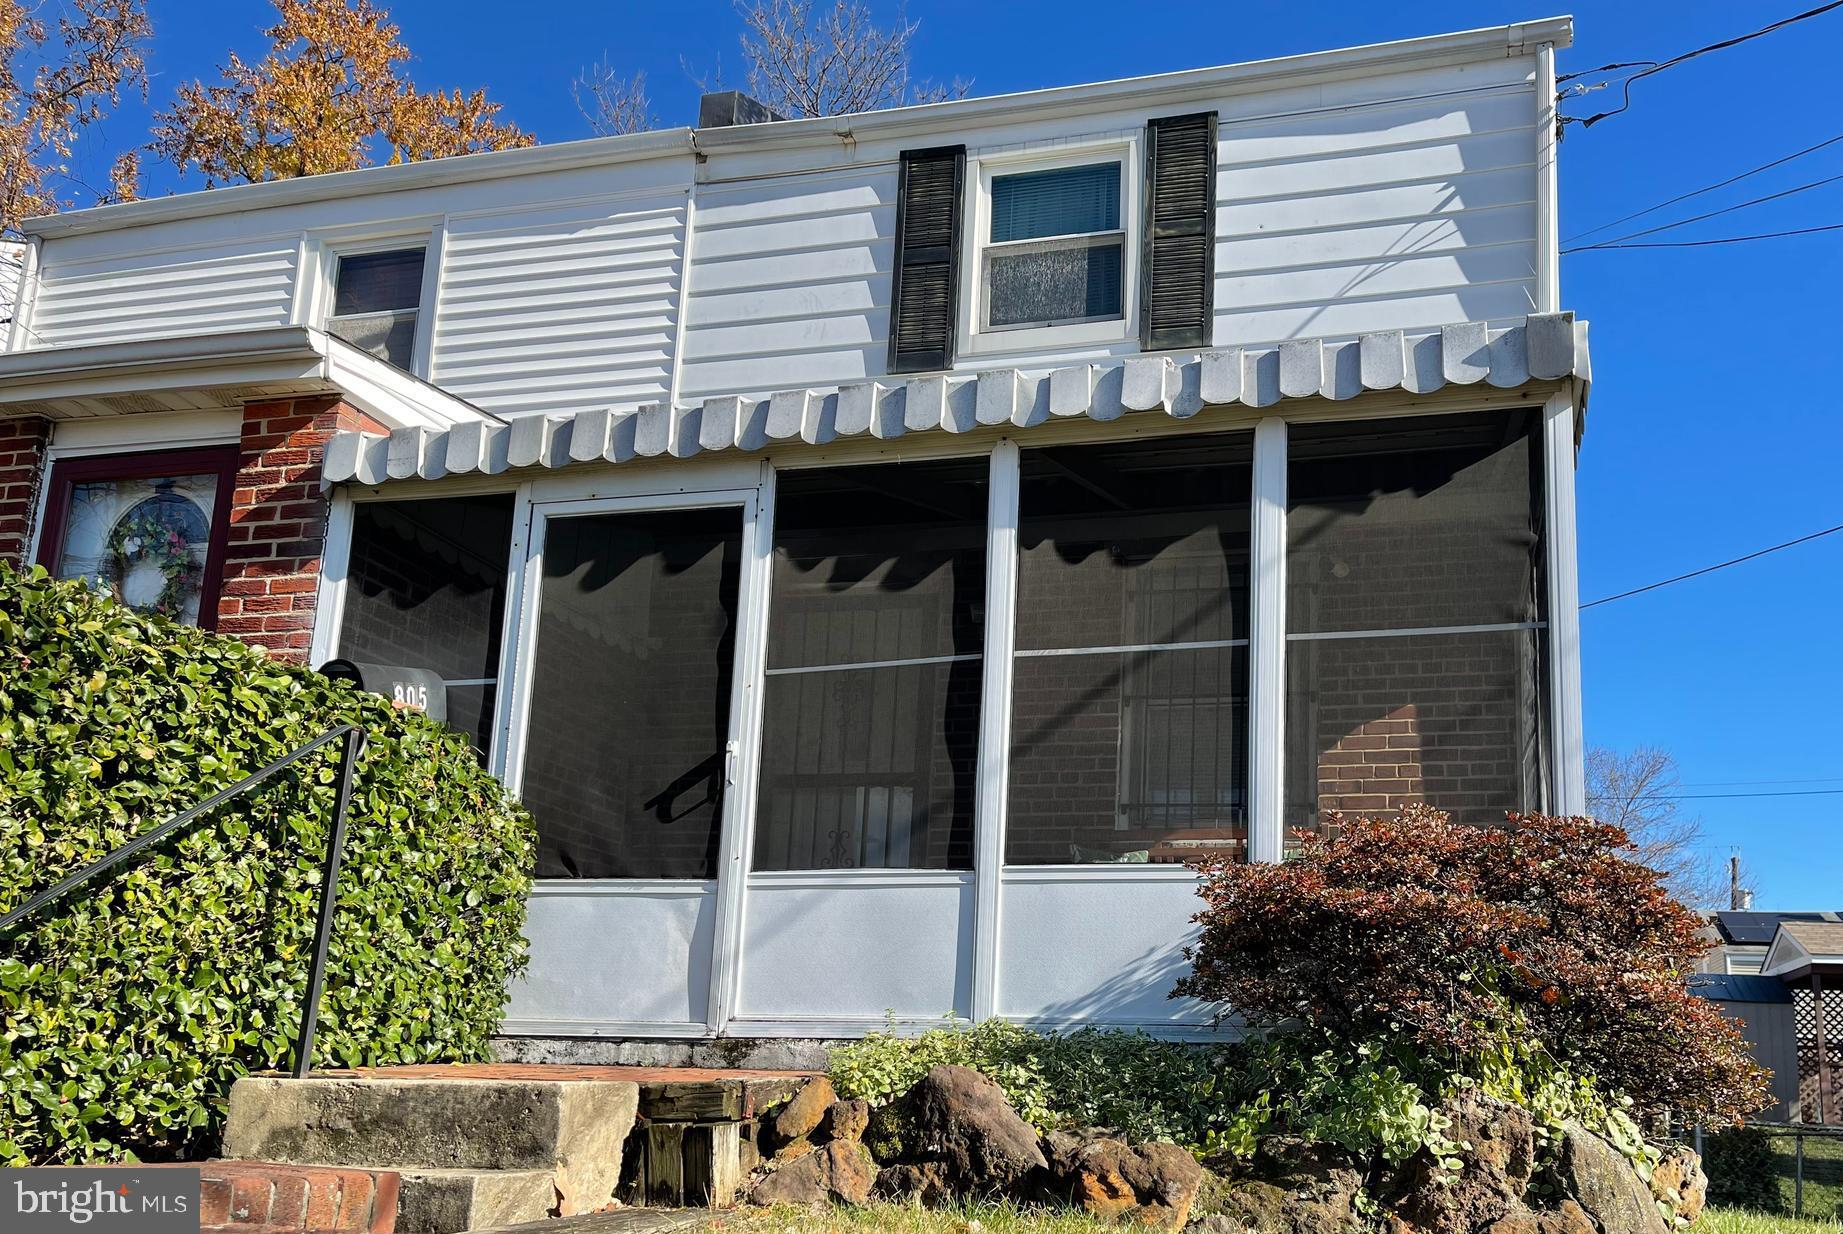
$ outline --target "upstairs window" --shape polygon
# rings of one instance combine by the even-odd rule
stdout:
[[[426,250],[418,247],[385,251],[344,254],[338,258],[333,309],[326,326],[329,332],[373,355],[403,369],[411,370],[415,354]]]
[[[1125,246],[1122,199],[1123,165],[1118,159],[1072,166],[991,175],[989,195],[989,230],[982,253],[982,329],[992,331],[1116,320],[1124,314]]]

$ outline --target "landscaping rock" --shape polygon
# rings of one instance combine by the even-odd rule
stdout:
[[[861,1141],[869,1124],[870,1108],[866,1101],[860,1099],[835,1101],[826,1111],[817,1130],[818,1137],[825,1140]]]
[[[822,1076],[811,1080],[766,1121],[772,1144],[777,1147],[808,1137],[818,1128],[827,1110],[838,1099],[829,1079]]]
[[[780,1204],[801,1205],[819,1205],[832,1202],[860,1205],[868,1200],[877,1177],[874,1164],[859,1144],[848,1141],[834,1141],[811,1151],[779,1167],[756,1183],[747,1196],[749,1203],[761,1206]]]
[[[943,1164],[939,1162],[926,1162],[915,1164],[898,1164],[885,1167],[878,1173],[874,1188],[875,1194],[885,1199],[919,1203],[927,1207],[938,1207],[953,1202],[954,1196]]]
[[[1678,1145],[1666,1151],[1653,1171],[1650,1186],[1654,1198],[1669,1206],[1678,1218],[1691,1223],[1697,1220],[1705,1207],[1708,1181],[1699,1156],[1690,1147]]]
[[[1336,1146],[1280,1136],[1263,1139],[1250,1163],[1233,1169],[1214,1197],[1221,1213],[1189,1228],[1242,1234],[1352,1234],[1366,1227],[1355,1206],[1364,1181],[1364,1172],[1356,1158]]]
[[[1403,1167],[1400,1192],[1391,1205],[1398,1216],[1421,1234],[1472,1234],[1512,1215],[1526,1190],[1535,1164],[1534,1127],[1529,1113],[1522,1108],[1468,1091],[1449,1099],[1441,1109],[1449,1123],[1446,1135],[1460,1145],[1458,1173],[1445,1169],[1433,1155],[1422,1150]]]
[[[1576,1201],[1597,1224],[1603,1234],[1668,1234],[1668,1226],[1648,1185],[1640,1177],[1627,1158],[1607,1140],[1577,1124],[1567,1123],[1554,1169],[1557,1184],[1561,1194]]]
[[[1047,1165],[1034,1130],[1011,1109],[999,1085],[966,1067],[944,1065],[933,1068],[900,1100],[905,1152],[910,1163],[939,1162],[950,1189],[959,1194],[986,1195],[1007,1191]]]
[[[1102,1220],[1170,1230],[1184,1228],[1205,1173],[1188,1152],[1170,1143],[1127,1144],[1116,1138],[1101,1136],[1086,1138],[1054,1134],[1049,1138],[1049,1186],[1055,1196]]]

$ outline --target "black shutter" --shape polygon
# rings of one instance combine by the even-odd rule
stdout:
[[[1215,185],[1217,121],[1215,112],[1150,120],[1147,141],[1145,230],[1141,279],[1141,338],[1143,350],[1207,346],[1210,339],[1213,308]]]
[[[892,280],[888,371],[893,373],[948,369],[952,365],[955,344],[961,211],[965,153],[963,145],[902,152],[896,226],[896,254]]]

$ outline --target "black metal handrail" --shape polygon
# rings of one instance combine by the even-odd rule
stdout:
[[[342,723],[310,741],[79,870],[0,917],[0,934],[78,887],[170,837],[204,815],[234,799],[339,738],[344,737],[333,816],[329,837],[301,1025],[296,1043],[294,1076],[304,1079],[309,1072],[342,855],[353,771],[365,739],[364,731],[356,725]]]

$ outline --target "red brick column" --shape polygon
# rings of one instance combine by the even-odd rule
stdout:
[[[0,419],[0,558],[17,567],[23,564],[30,544],[50,428],[48,420],[37,417]]]
[[[233,491],[217,631],[266,648],[278,657],[302,663],[308,654],[319,594],[320,568],[330,502],[320,483],[324,445],[335,432],[349,430],[385,431],[379,424],[331,395],[287,401],[247,404],[244,410],[239,467]]]

